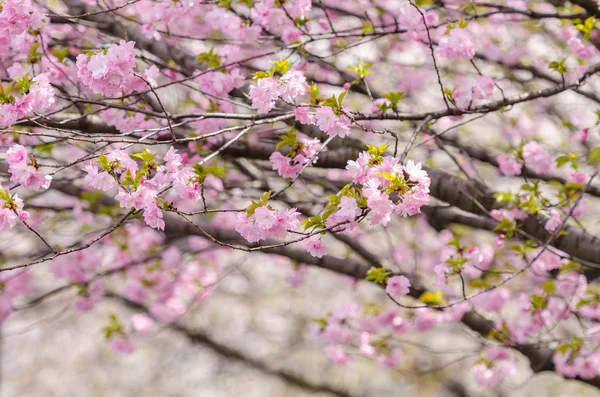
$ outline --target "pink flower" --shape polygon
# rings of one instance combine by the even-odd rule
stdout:
[[[151,227],[157,229],[164,230],[165,224],[163,217],[162,211],[158,207],[155,202],[153,202],[145,207],[143,216],[146,224]]]
[[[149,317],[145,314],[139,313],[132,316],[130,320],[133,328],[139,334],[144,336],[148,336],[152,334],[154,326],[154,321]]]
[[[246,213],[242,212],[237,216],[234,227],[237,232],[245,239],[250,243],[254,243],[259,241],[265,238],[267,234],[266,230],[258,226],[248,218]]]
[[[265,229],[269,229],[274,226],[277,221],[276,212],[268,209],[265,205],[256,209],[253,215],[250,217],[258,227]]]
[[[15,144],[7,151],[6,156],[6,162],[11,166],[21,163],[26,163],[28,160],[28,154],[26,149],[23,145]]]
[[[575,360],[571,360],[571,353],[567,352],[563,353],[556,351],[552,358],[556,371],[560,373],[566,377],[576,377],[578,373],[578,369],[576,366]]]
[[[320,239],[318,240],[314,240],[309,242],[307,246],[308,252],[313,256],[318,258],[322,258],[323,256],[327,255],[328,251],[328,248],[324,245],[323,245],[321,240]]]
[[[346,343],[352,339],[352,335],[348,329],[343,325],[332,323],[327,326],[323,331],[322,336],[326,343],[331,344],[341,344]]]
[[[504,306],[505,303],[510,299],[511,295],[510,291],[504,288],[501,288],[490,291],[488,291],[476,296],[472,300],[472,302],[476,307],[489,312],[500,312]]]
[[[367,206],[372,210],[372,217],[369,219],[372,226],[381,224],[385,226],[391,219],[391,215],[394,208],[393,202],[379,190],[380,185],[378,181],[374,179],[370,179],[363,190],[364,197],[367,197]]]
[[[389,99],[385,98],[379,98],[374,100],[372,104],[371,111],[373,113],[381,113],[384,111],[381,109],[385,109],[386,112],[391,112],[391,102]]]
[[[315,116],[315,122],[318,127],[323,131],[327,133],[329,130],[333,129],[338,119],[331,107],[324,106],[317,109]]]
[[[574,365],[579,376],[583,379],[593,379],[599,375],[600,365],[600,356],[596,351],[585,356],[580,354],[576,357]]]
[[[572,37],[568,40],[568,44],[571,50],[578,56],[582,58],[590,58],[595,54],[596,50],[593,45],[585,46],[578,37]]]
[[[483,100],[487,99],[492,96],[495,86],[494,81],[490,77],[483,75],[478,75],[477,77],[475,86],[473,88],[473,99],[478,100]]]
[[[84,182],[88,186],[95,189],[106,191],[110,190],[114,185],[114,179],[109,173],[105,171],[99,172],[98,167],[89,164],[84,167],[84,170],[89,174],[84,178]]]
[[[350,360],[350,356],[344,352],[343,347],[339,345],[330,345],[325,348],[326,354],[330,361],[335,364],[340,365],[346,364]]]
[[[413,160],[408,160],[403,168],[406,173],[409,177],[409,180],[414,182],[421,183],[425,184],[425,185],[429,186],[430,180],[425,170],[422,170],[422,166],[420,162],[415,164]]]
[[[306,94],[306,78],[302,72],[295,70],[290,70],[281,77],[280,82],[282,84],[281,95],[280,93],[281,98],[287,102],[291,102],[298,96]]]
[[[483,354],[485,361],[474,366],[472,370],[475,380],[479,385],[490,388],[495,386],[502,380],[513,375],[516,370],[516,366],[509,351],[503,348],[485,348]]]
[[[312,7],[312,3],[311,0],[292,0],[285,3],[285,8],[292,18],[306,18],[309,14]]]
[[[496,161],[498,162],[500,171],[503,175],[508,176],[517,176],[521,174],[522,164],[512,158],[511,158],[504,154],[503,154],[496,157]]]
[[[31,188],[36,190],[49,188],[52,179],[50,176],[38,171],[32,166],[22,162],[9,167],[9,171],[11,172],[11,181],[13,181],[21,184],[25,187]]]
[[[21,184],[25,187],[31,188],[36,190],[43,189],[48,189],[51,183],[52,177],[39,171],[31,164],[35,165],[34,160],[30,160],[26,150],[22,145],[15,145],[8,150],[6,159],[9,166],[9,172],[12,174],[10,180]]]
[[[309,114],[308,109],[309,108],[303,107],[298,107],[294,109],[294,115],[296,120],[302,124],[306,125],[309,124],[313,124],[315,119],[314,115]]]
[[[352,221],[361,214],[361,211],[357,204],[355,199],[351,197],[345,196],[340,197],[340,209],[336,213],[337,216],[346,220]]]
[[[252,100],[252,107],[257,109],[258,113],[267,113],[275,107],[275,100],[283,93],[283,88],[278,81],[271,77],[267,77],[258,80],[258,85],[250,87],[249,94]]]
[[[239,233],[249,242],[257,242],[267,237],[280,238],[285,238],[288,234],[288,230],[294,230],[299,224],[298,218],[299,214],[295,208],[290,209],[281,213],[271,210],[266,207],[258,207],[252,216],[248,217],[245,212],[239,213],[234,225],[235,229]]]
[[[587,182],[588,177],[586,173],[584,172],[572,170],[570,174],[570,178],[576,183],[583,185],[585,185]]]
[[[163,158],[166,163],[165,167],[168,172],[173,174],[177,172],[182,165],[182,158],[176,151],[172,145]]]
[[[182,316],[186,311],[186,306],[177,298],[174,297],[169,299],[165,302],[156,301],[150,305],[150,313],[153,318],[163,323],[169,324],[174,322]]]
[[[347,116],[343,114],[339,117],[334,113],[333,108],[324,106],[317,109],[315,116],[315,124],[324,132],[331,136],[346,137],[350,132],[350,120]]]
[[[298,174],[302,168],[301,164],[292,165],[292,159],[283,155],[278,151],[272,153],[269,159],[271,161],[273,170],[276,170],[281,177],[286,178],[293,178],[298,175]]]
[[[546,152],[544,148],[535,141],[531,141],[523,147],[523,157],[527,165],[532,168],[535,172],[543,174],[549,171],[553,163],[552,157]]]
[[[133,344],[127,336],[119,336],[121,335],[112,337],[109,341],[109,344],[112,350],[122,353],[133,353],[136,349],[135,345]]]
[[[475,44],[471,35],[466,29],[455,28],[451,30],[449,35],[444,36],[440,39],[438,48],[441,56],[456,59],[462,58],[471,59],[475,56]]]
[[[548,221],[547,221],[545,225],[545,229],[551,232],[553,232],[557,229],[561,222],[560,212],[557,209],[553,208],[549,210],[550,217]]]
[[[134,50],[135,42],[132,41],[128,42],[121,40],[119,45],[112,44],[105,53],[100,52],[89,57],[84,54],[77,55],[77,61],[78,75],[84,85],[90,88],[93,92],[107,96],[115,96],[121,92],[128,91],[134,77],[133,70],[135,67],[135,54]]]
[[[385,291],[389,295],[393,298],[399,298],[406,295],[410,292],[410,288],[411,284],[409,279],[404,276],[393,276],[388,279]]]

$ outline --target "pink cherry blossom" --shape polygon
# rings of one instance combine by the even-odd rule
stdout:
[[[503,175],[508,176],[517,176],[521,174],[522,168],[522,164],[510,157],[504,154],[503,154],[496,157],[496,161],[498,162],[500,171]]]
[[[470,59],[474,57],[476,49],[472,35],[465,29],[456,28],[451,30],[449,35],[442,37],[439,43],[439,51],[442,56],[455,59],[463,58]]]
[[[391,276],[387,281],[386,289],[386,293],[395,298],[399,298],[408,294],[410,290],[411,285],[410,280],[404,276]]]
[[[547,172],[550,170],[553,163],[552,158],[544,148],[535,141],[531,141],[523,147],[523,158],[525,159],[526,165],[533,169],[534,171],[542,174]]]
[[[307,248],[308,248],[308,252],[313,256],[318,258],[322,258],[323,256],[327,255],[328,251],[328,250],[327,246],[323,245],[322,241],[320,239],[318,240],[314,240],[309,242]]]

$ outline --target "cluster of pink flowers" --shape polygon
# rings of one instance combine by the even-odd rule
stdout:
[[[128,42],[121,40],[119,45],[113,44],[105,51],[99,52],[91,56],[84,54],[77,55],[77,61],[78,75],[84,85],[88,87],[95,93],[107,96],[115,96],[122,92],[126,92],[130,90],[129,85],[133,77],[133,70],[135,67],[135,52],[134,50],[135,42],[132,41]]]
[[[269,158],[272,164],[272,168],[283,178],[294,178],[319,150],[321,146],[321,142],[317,138],[311,139],[304,137],[299,140],[294,149],[295,156],[291,157],[285,156],[277,151],[273,152]],[[313,161],[314,162],[318,161],[316,157]]]
[[[463,109],[467,109],[477,100],[484,100],[490,98],[492,95],[495,87],[495,83],[490,77],[483,75],[478,75],[476,79],[475,85],[471,87],[465,84],[453,91],[452,97],[455,101],[457,106]]]
[[[106,155],[106,160],[111,169],[111,174],[106,169],[108,165],[102,164],[102,170],[92,163],[88,163],[84,168],[87,174],[84,180],[87,187],[104,191],[111,190],[115,185],[115,177],[120,181],[115,199],[119,202],[121,208],[144,210],[144,220],[146,224],[154,228],[163,229],[165,225],[162,212],[158,206],[156,199],[159,189],[164,185],[174,181],[180,172],[187,174],[189,169],[181,169],[182,164],[181,158],[172,146],[163,157],[164,164],[159,166],[156,174],[152,176],[148,175],[142,176],[136,181],[130,178],[137,178],[138,164],[132,159],[128,153],[122,150],[116,150]],[[123,185],[129,179],[130,187]]]
[[[404,276],[395,276],[391,277],[387,280],[386,289],[386,293],[393,298],[399,298],[408,294],[409,293],[411,284],[409,279]]]
[[[114,126],[119,131],[125,133],[129,133],[133,131],[141,131],[139,134],[150,129],[162,127],[155,119],[140,112],[130,115],[125,110],[110,108],[100,113],[100,116],[105,123],[110,126]],[[165,134],[169,134],[169,131],[165,129]]]
[[[351,119],[346,115],[350,112],[344,108],[338,116],[332,107],[324,106],[318,108],[314,114],[310,113],[307,107],[299,107],[294,110],[295,119],[300,123],[306,125],[314,124],[331,137],[339,136],[340,137],[346,137],[350,132]]]
[[[346,137],[350,132],[350,120],[345,112],[338,116],[331,107],[324,106],[317,109],[315,115],[315,124],[324,132],[330,136]]]
[[[596,48],[592,45],[585,46],[580,39],[576,37],[573,37],[568,40],[568,44],[571,50],[578,56],[584,58],[590,58],[597,53]]]
[[[292,0],[288,1],[277,6],[275,0],[264,0],[254,4],[250,14],[251,18],[255,23],[269,31],[279,33],[284,43],[289,44],[299,39],[302,35],[302,31],[298,29],[289,17],[301,20],[307,18],[312,7],[310,0]]]
[[[485,348],[482,354],[482,359],[471,369],[475,380],[480,385],[489,388],[493,387],[503,380],[513,375],[516,371],[516,365],[511,353],[508,349],[496,347],[491,348]]]
[[[553,164],[553,160],[551,155],[538,143],[536,141],[532,141],[523,146],[523,157],[525,161],[526,165],[536,172],[542,174],[549,172],[552,168]]]
[[[466,29],[456,28],[451,30],[449,34],[442,37],[439,42],[438,50],[441,55],[448,58],[457,59],[464,58],[471,59],[475,56],[476,48],[472,35]]]
[[[31,0],[6,0],[1,3],[0,20],[0,55],[2,52],[3,47],[7,47],[11,40],[32,28],[36,29],[42,26],[42,15],[32,5]]]
[[[238,231],[243,238],[252,243],[262,240],[268,237],[275,238],[284,238],[289,234],[288,231],[293,230],[299,226],[299,214],[294,207],[280,213],[266,206],[262,206],[255,209],[253,214],[249,215],[245,212],[238,213],[235,223],[235,230]]]
[[[391,219],[391,215],[393,211],[403,216],[412,216],[420,213],[420,208],[429,203],[429,192],[430,180],[420,163],[415,163],[411,160],[407,161],[405,165],[401,165],[396,157],[388,156],[375,158],[369,152],[362,152],[356,161],[349,161],[346,168],[355,182],[363,185],[363,194],[367,199],[367,205],[371,210],[372,216],[370,221],[372,225],[386,225]],[[390,187],[399,193],[397,203],[392,202],[390,195],[387,191]]]
[[[27,221],[30,215],[27,211],[23,211],[23,201],[16,195],[10,196],[8,192],[4,190],[0,187],[0,230],[7,230],[12,229],[16,225],[18,221]]]
[[[399,347],[391,345],[385,340],[392,340],[389,335],[402,335],[412,331],[417,332],[423,332],[431,329],[438,324],[459,322],[465,310],[464,307],[457,306],[444,312],[436,312],[428,308],[415,311],[412,317],[406,317],[398,310],[394,308],[386,310],[377,307],[373,312],[365,311],[362,316],[356,303],[342,305],[336,308],[325,318],[318,320],[309,331],[313,338],[324,343],[327,356],[334,363],[340,365],[347,363],[351,358],[349,353],[353,346],[358,346],[358,353],[364,356],[375,357],[378,364],[384,367],[395,368],[404,357],[403,351]]]
[[[252,100],[252,107],[256,109],[260,113],[267,113],[275,107],[275,101],[280,98],[287,102],[292,102],[297,97],[306,94],[306,78],[302,72],[297,70],[291,70],[287,72],[278,80],[272,77],[266,77],[259,79],[257,85],[250,87],[249,93]]]
[[[7,152],[6,157],[6,162],[8,163],[11,176],[10,180],[20,184],[25,187],[37,190],[42,189],[48,189],[51,183],[52,177],[38,170],[39,167],[33,157],[29,156],[25,147],[21,145],[17,144],[11,147]]]
[[[14,100],[10,100],[4,103],[0,103],[0,127],[4,126],[9,127],[14,124],[20,119],[29,116],[34,112],[42,112],[49,109],[55,103],[54,90],[50,83],[48,75],[43,73],[36,76],[30,83],[28,88],[23,87],[20,93],[21,97],[14,92],[10,94]],[[25,85],[28,75],[19,81]]]
[[[506,176],[517,176],[521,174],[523,165],[515,159],[504,154],[502,154],[496,157],[496,161],[498,162],[499,168],[501,173]]]
[[[574,353],[570,351],[564,352],[555,352],[553,356],[553,362],[557,371],[564,375],[564,376],[573,378],[578,376],[584,379],[592,379],[598,376],[600,369],[600,356],[596,351],[585,350],[585,351]]]
[[[244,85],[245,78],[239,67],[230,67],[229,68],[212,72],[202,73],[195,81],[199,84],[203,91],[210,95],[216,96],[218,97],[226,95],[235,88],[239,88]]]
[[[337,211],[334,212],[327,218],[326,225],[329,228],[335,227],[333,231],[352,230],[356,227],[357,223],[356,219],[362,214],[362,211],[358,205],[355,198],[347,196],[342,196]]]

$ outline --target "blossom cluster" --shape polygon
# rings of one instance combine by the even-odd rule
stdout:
[[[272,168],[283,178],[293,178],[297,176],[305,165],[312,159],[321,147],[321,144],[319,140],[315,138],[311,139],[306,137],[300,137],[302,138],[293,141],[287,157],[278,151],[273,152],[269,158],[272,164]],[[316,157],[313,161],[314,162],[318,161]]]
[[[148,305],[148,314],[139,313],[132,315],[128,324],[122,323],[115,317],[111,319],[111,324],[104,329],[111,349],[124,353],[130,353],[136,350],[135,338],[151,336],[154,332],[156,322],[168,325],[179,319],[186,311],[189,304],[202,302],[213,293],[215,284],[219,277],[219,270],[211,266],[202,265],[195,257],[185,259],[178,248],[174,247],[165,248],[159,258],[151,257],[146,258],[148,253],[164,243],[164,236],[153,230],[138,224],[127,224],[119,236],[120,244],[115,244],[111,238],[101,241],[102,247],[78,251],[58,257],[51,261],[49,267],[51,274],[60,279],[64,280],[77,289],[77,293],[72,305],[73,309],[79,311],[91,311],[104,296],[104,281],[98,275],[103,268],[109,271],[122,271],[123,275],[117,288],[120,294],[133,302]],[[6,285],[10,288],[5,288],[0,296],[0,308],[4,308],[3,302],[10,299],[29,284],[26,277],[13,273],[17,278],[7,278]],[[203,260],[212,261],[218,259],[218,252],[203,254]],[[189,245],[200,251],[207,245],[190,239]]]
[[[88,87],[95,93],[107,96],[115,96],[122,92],[126,92],[130,90],[129,86],[133,77],[133,70],[135,66],[135,42],[132,41],[128,42],[121,40],[119,45],[113,44],[104,51],[99,52],[90,56],[86,54],[81,54],[77,56],[77,63],[78,75],[84,85]]]
[[[275,101],[280,98],[287,102],[292,102],[297,97],[306,94],[306,78],[302,72],[297,70],[290,70],[285,73],[278,80],[273,77],[265,77],[258,79],[257,85],[250,88],[249,94],[252,100],[252,107],[257,109],[258,113],[267,113],[275,107]]]
[[[370,219],[371,225],[386,225],[391,219],[391,215],[394,211],[402,216],[411,216],[421,213],[420,208],[429,203],[429,193],[430,179],[419,163],[409,160],[404,165],[400,164],[399,159],[393,156],[383,156],[382,154],[386,147],[378,148],[371,147],[369,151],[360,153],[356,161],[350,160],[346,167],[354,183],[358,183],[363,186],[362,193],[367,199],[366,203],[372,214]],[[397,196],[397,203],[393,202],[390,196],[394,192]]]
[[[39,29],[43,24],[42,19],[43,15],[34,7],[31,0],[7,0],[2,2],[0,10],[0,56],[8,48],[11,41],[31,29]]]
[[[8,230],[13,228],[19,220],[24,221],[28,220],[30,215],[28,212],[23,210],[24,204],[17,194],[10,195],[8,191],[4,190],[0,186],[0,230]]]
[[[16,143],[6,152],[6,161],[9,166],[9,171],[11,174],[11,181],[18,183],[25,187],[37,190],[42,189],[48,189],[52,180],[51,176],[45,174],[39,170],[39,166],[33,156],[29,156],[25,147]]]
[[[351,114],[348,110],[343,108],[336,110],[329,106],[321,106],[313,113],[309,112],[308,108],[304,107],[299,107],[295,109],[294,114],[296,120],[302,124],[307,125],[315,124],[318,127],[330,137],[346,137],[350,132],[350,127],[351,121],[347,114]]]
[[[515,374],[516,372],[516,365],[513,357],[509,350],[505,348],[493,347],[488,347],[483,350],[481,359],[473,366],[472,371],[475,381],[480,385],[489,388],[496,386],[501,381]]]
[[[31,81],[28,74],[15,80],[6,87],[0,87],[0,126],[9,127],[14,124],[20,119],[32,115],[33,112],[43,112],[51,108],[55,102],[54,89],[51,85],[48,75],[44,73],[38,75]]]
[[[242,237],[252,244],[268,237],[275,238],[285,238],[289,233],[288,231],[293,230],[299,226],[299,213],[293,208],[280,212],[274,210],[266,205],[256,208],[250,215],[247,211],[239,213],[235,222],[235,230],[239,232]]]
[[[192,172],[192,166],[183,166],[182,158],[172,146],[164,155],[160,165],[155,159],[157,155],[147,151],[132,155],[122,150],[115,150],[106,155],[102,154],[97,163],[91,162],[85,165],[84,170],[87,174],[84,179],[86,187],[104,191],[111,191],[116,185],[118,190],[115,197],[121,208],[144,210],[143,218],[147,225],[157,229],[164,229],[165,225],[162,212],[159,206],[158,192],[162,188],[173,182],[176,190],[188,198],[196,200],[200,198],[198,182],[202,179]],[[143,166],[139,166],[136,159],[143,160]]]
[[[389,368],[396,368],[404,359],[405,355],[401,346],[394,344],[391,335],[404,335],[410,332],[423,332],[433,329],[435,326],[459,321],[466,307],[456,307],[445,312],[436,312],[430,309],[418,310],[413,317],[409,318],[397,309],[384,309],[375,305],[368,305],[361,315],[358,304],[348,303],[337,307],[326,317],[316,320],[309,332],[314,339],[325,344],[325,352],[330,361],[339,365],[345,364],[351,360],[351,355],[354,351],[360,355],[374,358],[379,365]],[[357,350],[352,346],[358,346]]]

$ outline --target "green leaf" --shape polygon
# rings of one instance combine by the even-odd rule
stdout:
[[[362,20],[363,27],[360,31],[361,35],[373,33],[374,31],[374,24],[369,21]]]
[[[210,51],[199,54],[197,58],[197,62],[202,64],[206,64],[209,68],[213,68],[221,66],[221,56],[218,55],[213,52],[214,48],[211,48]]]
[[[371,281],[378,284],[385,284],[392,273],[387,271],[384,267],[378,267],[380,268],[372,267],[368,270],[366,277],[365,278],[366,281]]]
[[[542,288],[546,293],[551,294],[555,292],[556,288],[555,284],[553,280],[547,280],[542,286]]]
[[[157,153],[152,153],[149,149],[145,149],[145,150],[139,153],[132,154],[131,156],[132,158],[136,158],[141,160],[146,164],[150,164],[152,161],[157,155]]]
[[[592,149],[589,153],[587,157],[587,162],[595,166],[596,166],[600,165],[600,146],[596,148]]]

